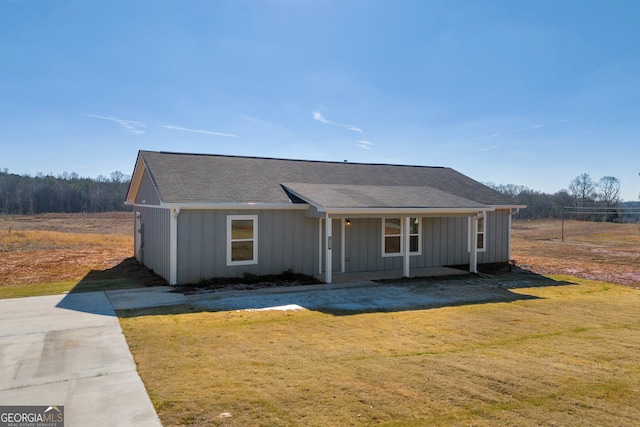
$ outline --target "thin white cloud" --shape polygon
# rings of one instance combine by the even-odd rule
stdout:
[[[346,128],[346,129],[360,133],[363,133],[362,129],[359,128],[353,125],[339,123],[331,121],[326,119],[321,112],[317,111],[313,111],[312,113],[313,119],[322,123],[338,127]]]
[[[129,120],[120,119],[112,116],[106,116],[91,114],[86,114],[86,116],[100,119],[105,120],[112,121],[118,124],[128,133],[134,135],[141,135],[147,132],[142,128],[146,128],[146,124],[141,122]]]
[[[200,133],[210,135],[225,137],[234,138],[238,138],[238,136],[234,134],[225,133],[206,130],[194,129],[181,127],[177,126],[167,125],[159,125],[162,127],[168,129],[183,131],[196,133]]]
[[[480,151],[485,152],[497,149],[500,147],[496,145],[492,145],[494,146],[485,147],[481,149],[480,150]]]
[[[355,145],[363,149],[367,150],[371,150],[371,146],[374,144],[372,142],[365,140],[358,140],[358,143]]]
[[[568,119],[557,120],[557,121],[539,124],[518,129],[495,133],[487,135],[477,138],[479,140],[487,139],[503,135],[508,134],[516,133],[528,130],[541,128],[544,127],[560,123],[568,122],[570,120]]]

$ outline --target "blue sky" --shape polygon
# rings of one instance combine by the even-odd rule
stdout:
[[[608,175],[621,179],[624,200],[637,200],[640,186],[640,1],[566,1],[252,0],[204,1],[0,0],[0,167],[21,174],[74,172],[91,178],[118,170],[130,175],[138,149],[344,161],[449,166],[479,181],[516,184],[551,193],[567,187],[572,179],[585,171],[595,180]]]

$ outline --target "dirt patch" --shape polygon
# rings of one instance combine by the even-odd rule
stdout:
[[[196,285],[177,286],[176,292],[182,293],[186,295],[190,295],[215,292],[220,291],[247,290],[255,290],[276,287],[289,287],[294,286],[319,284],[323,283],[314,277],[292,272],[286,272],[279,275],[265,275],[261,276],[245,275],[245,277],[219,278],[214,278],[203,281]]]
[[[93,270],[106,270],[114,267],[131,255],[131,248],[91,248],[82,250],[78,249],[68,250],[63,249],[25,252],[0,252],[0,286],[24,285],[59,282],[78,280],[87,275]]]

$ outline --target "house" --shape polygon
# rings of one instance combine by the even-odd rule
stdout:
[[[469,264],[470,272],[477,272],[477,264],[507,262],[510,258],[511,217],[520,207],[509,198],[450,168],[399,165],[295,160],[217,155],[139,151],[125,204],[133,206],[135,218],[135,257],[171,284],[187,284],[214,277],[236,277],[245,274],[278,274],[289,269],[308,275],[323,275],[325,283],[331,283],[333,272],[369,272],[397,270],[410,278],[412,269]]]

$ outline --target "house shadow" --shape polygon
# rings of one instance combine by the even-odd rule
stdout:
[[[83,277],[65,296],[55,307],[66,309],[102,315],[116,316],[115,310],[105,292],[125,289],[146,288],[156,286],[167,286],[166,281],[142,265],[135,258],[131,257],[123,260],[113,267],[102,270],[92,270]]]
[[[166,281],[141,264],[134,258],[126,258],[115,266],[104,270],[92,270],[61,300],[57,307],[72,310],[103,315],[133,317],[157,314],[169,314],[247,310],[286,310],[305,309],[337,316],[379,312],[393,312],[430,309],[473,304],[504,303],[540,298],[513,290],[520,288],[559,286],[571,283],[551,279],[521,268],[509,267],[508,271],[493,267],[477,275],[392,279],[354,283],[247,288],[233,285],[212,291],[207,291],[193,287],[169,287]]]

